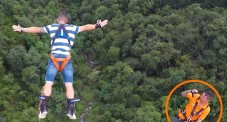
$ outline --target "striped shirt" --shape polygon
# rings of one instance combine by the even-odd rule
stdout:
[[[50,35],[51,39],[51,43],[52,47],[51,52],[53,54],[58,54],[69,55],[70,53],[71,47],[72,47],[74,43],[75,35],[76,34],[79,32],[79,26],[77,26],[70,24],[66,24],[64,25],[69,37],[67,39],[67,35],[63,30],[62,28],[61,30],[56,37],[56,38],[53,45],[52,46],[53,39],[52,39],[55,35],[56,31],[57,33],[58,27],[61,25],[59,24],[51,24],[53,25],[48,25],[44,27],[44,30]],[[69,41],[67,40],[70,40],[70,44],[69,46]]]

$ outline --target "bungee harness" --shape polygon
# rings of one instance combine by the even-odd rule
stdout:
[[[66,58],[55,58],[51,52],[50,57],[58,71],[62,71],[65,66],[68,62],[71,57],[70,53]],[[60,64],[59,66],[59,62],[62,62],[61,66]]]

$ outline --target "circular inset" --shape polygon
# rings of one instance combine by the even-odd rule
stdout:
[[[185,84],[192,83],[199,83],[203,84],[207,86],[213,90],[217,96],[219,100],[220,106],[220,112],[217,122],[220,122],[222,117],[223,111],[223,106],[221,97],[217,90],[210,84],[204,81],[200,80],[188,80],[184,81],[180,83],[173,88],[169,94],[165,103],[165,109],[166,115],[168,122],[171,122],[171,120],[168,113],[168,107],[169,101],[174,91],[181,86]]]

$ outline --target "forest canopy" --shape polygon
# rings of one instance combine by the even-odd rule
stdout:
[[[76,104],[77,121],[95,122],[166,122],[165,109],[165,100],[172,88],[182,81],[189,79],[198,79],[203,80],[213,85],[221,95],[224,105],[227,101],[226,86],[227,80],[227,0],[221,0],[153,0],[42,0],[0,0],[0,7],[0,102],[0,122],[37,122],[37,112],[40,92],[45,82],[45,72],[50,50],[50,37],[46,34],[33,34],[14,32],[11,25],[18,24],[24,27],[34,26],[41,27],[55,22],[57,14],[62,10],[66,10],[69,15],[69,23],[77,25],[94,24],[99,19],[105,19],[109,20],[108,25],[103,28],[83,33],[76,35],[75,43],[71,52],[74,70],[74,78],[75,96],[82,100]],[[53,87],[53,94],[48,103],[50,111],[43,122],[55,121],[70,122],[65,115],[57,119],[58,114],[66,107],[65,89],[60,72],[56,77],[56,81]],[[201,92],[210,88],[200,84],[193,83],[181,87],[176,90],[171,98],[169,105],[169,113],[172,118],[176,114],[178,109],[182,108],[188,102],[179,94],[184,90],[196,88]],[[203,122],[213,122],[217,120],[220,110],[219,100],[216,96],[210,103],[211,112]],[[223,113],[222,122],[227,121],[227,115]],[[93,103],[88,112],[85,111],[91,102]],[[226,113],[227,109],[224,107],[224,113]]]

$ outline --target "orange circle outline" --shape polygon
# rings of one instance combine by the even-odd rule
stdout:
[[[223,105],[221,97],[217,90],[210,84],[204,81],[200,80],[187,80],[185,81],[184,81],[180,83],[172,89],[167,98],[165,104],[165,109],[166,115],[168,122],[171,122],[171,120],[169,116],[168,109],[168,107],[169,101],[174,91],[181,86],[185,84],[195,82],[203,84],[207,86],[213,90],[218,97],[220,105],[220,112],[217,122],[220,122],[222,117],[223,111]]]

